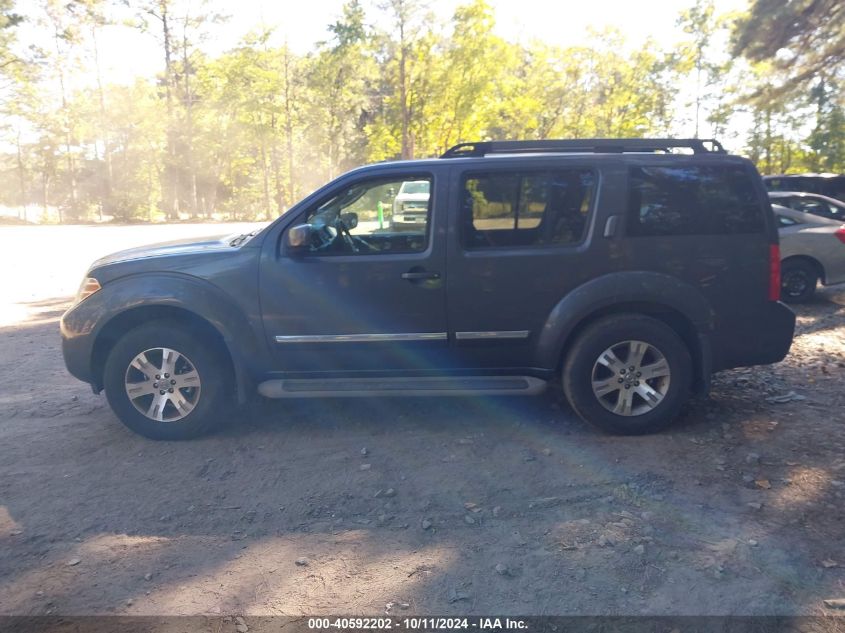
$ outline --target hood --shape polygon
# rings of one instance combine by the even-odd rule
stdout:
[[[430,193],[399,193],[395,198],[395,200],[404,201],[423,201],[427,202],[430,197]]]
[[[176,255],[195,254],[219,251],[231,251],[236,248],[230,244],[239,234],[213,236],[206,238],[192,238],[155,244],[119,251],[105,256],[97,260],[91,265],[91,269],[105,265],[150,258]]]

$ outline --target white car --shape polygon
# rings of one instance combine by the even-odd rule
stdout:
[[[393,202],[391,225],[392,229],[398,231],[415,230],[424,232],[427,224],[430,194],[430,183],[427,179],[423,181],[407,181],[403,182]]]
[[[845,202],[819,194],[800,192],[777,191],[768,193],[771,203],[783,206],[788,208],[838,221],[845,222]]]
[[[772,205],[778,222],[780,241],[781,265],[781,296],[784,301],[796,303],[809,300],[814,294],[818,280],[827,285],[845,282],[845,225],[837,221],[777,205]]]

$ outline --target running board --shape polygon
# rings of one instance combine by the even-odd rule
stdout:
[[[478,395],[533,395],[541,393],[547,387],[547,382],[538,378],[526,376],[457,376],[455,377],[410,377],[307,379],[276,379],[263,382],[258,386],[258,391],[263,397],[274,398],[347,397],[399,396],[455,396]]]

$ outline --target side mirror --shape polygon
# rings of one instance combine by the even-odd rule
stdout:
[[[285,254],[293,256],[299,255],[310,252],[312,245],[313,227],[309,224],[302,224],[290,228],[287,232],[285,238]]]

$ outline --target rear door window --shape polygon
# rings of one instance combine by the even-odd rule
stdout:
[[[629,186],[628,232],[636,236],[757,233],[764,229],[763,207],[749,172],[740,165],[703,166],[636,166],[629,170]]]
[[[572,245],[582,241],[587,224],[587,218],[593,203],[596,179],[592,169],[575,169],[469,174],[463,179],[462,202],[462,241],[465,248],[474,249],[521,246]]]

